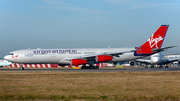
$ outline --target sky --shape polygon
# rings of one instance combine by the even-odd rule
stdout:
[[[92,48],[96,47],[103,48],[110,47],[114,48],[123,47],[136,47],[141,45],[157,30],[159,26],[164,25],[169,25],[169,27],[164,41],[162,47],[173,46],[173,45],[178,46],[172,49],[167,50],[164,54],[169,54],[180,53],[180,0],[0,0],[0,57],[3,57],[10,52],[16,50],[25,49],[32,48],[30,49],[43,48],[60,48]]]

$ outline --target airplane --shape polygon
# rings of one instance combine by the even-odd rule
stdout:
[[[175,60],[172,62],[178,62],[176,63],[180,65],[180,55],[174,54],[175,55],[170,54],[172,55],[167,55],[163,56],[163,59],[170,60]]]
[[[157,65],[157,69],[159,64],[159,68],[163,68],[162,64],[163,65],[165,65],[165,68],[168,68],[168,65],[167,64],[177,61],[178,61],[178,64],[180,64],[180,55],[169,55],[163,56],[160,51],[159,53],[158,53],[154,54],[150,56],[150,59],[137,59],[133,61],[131,61],[129,62],[131,66],[133,66],[137,63],[136,62],[142,63],[146,65],[145,68],[149,68],[148,67],[147,65],[151,65],[151,68],[154,68],[154,65]]]
[[[44,63],[58,64],[59,66],[72,65],[82,65],[80,69],[99,69],[99,67],[93,65],[96,64],[106,62],[120,62],[133,60],[141,58],[166,50],[173,47],[174,46],[172,46],[161,48],[164,39],[169,26],[170,25],[161,25],[155,32],[145,43],[138,47],[132,48],[75,48],[61,49],[63,48],[55,49],[39,49],[41,48],[35,49],[29,49],[19,50],[11,52],[3,58],[14,63],[27,64],[46,64]],[[21,67],[22,70],[24,70],[24,67]]]
[[[0,67],[8,66],[12,64],[12,62],[8,62],[7,60],[0,60]]]

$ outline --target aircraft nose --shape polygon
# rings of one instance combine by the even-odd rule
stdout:
[[[8,55],[7,54],[4,58],[5,60],[10,61],[11,59],[12,58]]]

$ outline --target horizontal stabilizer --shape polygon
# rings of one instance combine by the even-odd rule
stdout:
[[[156,53],[160,52],[165,51],[170,48],[177,47],[175,46],[170,46],[168,47],[161,48],[159,49],[155,49],[157,48],[152,49],[152,52]]]

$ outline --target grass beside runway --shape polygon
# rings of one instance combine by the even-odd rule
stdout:
[[[180,72],[175,72],[177,71],[171,72],[52,72],[48,71],[38,72],[29,71],[31,72],[24,71],[12,72],[0,71],[0,100],[69,100],[126,100],[165,100],[169,101],[174,100],[180,100]]]

